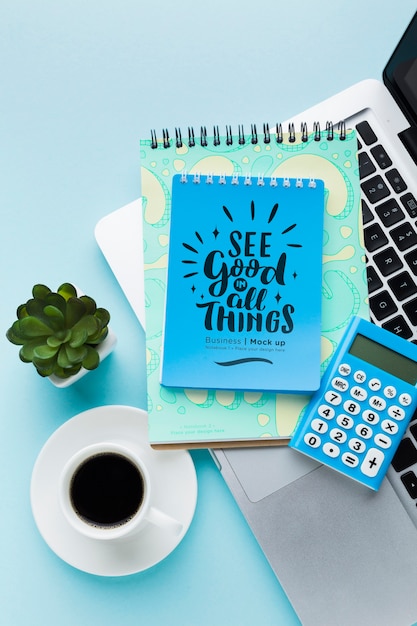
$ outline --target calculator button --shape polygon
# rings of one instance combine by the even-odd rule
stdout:
[[[397,424],[391,420],[386,419],[381,422],[381,429],[385,432],[391,435],[396,435],[399,429]]]
[[[370,448],[367,452],[361,466],[361,470],[366,476],[371,477],[375,477],[380,469],[385,457],[384,453],[380,450],[375,448]]]
[[[382,397],[376,396],[372,396],[369,401],[370,406],[378,410],[385,410],[386,406],[386,402]]]
[[[351,367],[350,365],[346,363],[341,363],[338,369],[339,373],[343,376],[348,376],[351,372]]]
[[[347,440],[347,436],[345,432],[339,429],[332,429],[330,432],[330,438],[339,443],[343,443]]]
[[[353,386],[350,392],[350,395],[354,398],[359,401],[362,401],[366,399],[368,395],[367,391],[362,387],[357,386]]]
[[[338,457],[340,453],[340,449],[335,445],[329,442],[326,442],[323,446],[323,452],[328,456],[334,458]]]
[[[350,417],[344,414],[339,414],[336,420],[336,421],[339,426],[344,428],[345,429],[351,429],[353,426],[355,422],[354,422],[353,418]]]
[[[365,410],[362,415],[362,416],[364,420],[365,421],[370,424],[377,424],[379,421],[379,414],[374,411],[369,410]]]
[[[353,454],[346,452],[341,457],[343,463],[348,466],[351,467],[355,467],[359,464],[359,460],[357,456]]]
[[[408,406],[411,404],[412,400],[410,394],[406,393],[401,393],[398,399],[400,404],[403,406]]]
[[[364,371],[359,370],[354,373],[353,377],[356,383],[361,383],[365,382],[366,378],[366,375]]]
[[[338,393],[335,391],[330,391],[330,390],[326,392],[325,396],[325,400],[330,404],[335,406],[339,405],[342,401],[342,396]]]
[[[380,380],[376,378],[371,378],[368,384],[369,388],[373,391],[378,391],[380,390],[382,385]]]
[[[355,429],[356,434],[365,439],[368,439],[372,436],[372,432],[373,434],[372,428],[367,425],[362,423],[363,424],[358,424]]]
[[[390,438],[380,433],[379,433],[375,436],[374,440],[375,444],[382,448],[387,449],[390,447],[392,442]]]
[[[324,433],[328,431],[328,427],[327,423],[322,420],[320,420],[316,418],[312,420],[311,424],[311,428],[315,431],[320,433]]]
[[[320,405],[317,412],[319,416],[325,419],[329,420],[333,419],[333,418],[335,414],[335,410],[331,407],[327,405]]]
[[[365,442],[361,440],[356,438],[353,438],[349,440],[348,445],[351,450],[355,452],[360,453],[364,452],[366,448],[366,446]]]
[[[318,448],[321,444],[321,440],[318,436],[313,433],[307,433],[304,437],[304,441],[307,446],[314,448]]]
[[[398,421],[400,421],[404,419],[405,415],[405,410],[400,407],[393,405],[388,408],[388,415],[392,418]]]
[[[395,387],[391,385],[389,385],[385,387],[383,392],[385,396],[386,397],[390,399],[395,398],[397,391]]]
[[[360,405],[356,402],[355,401],[347,400],[344,404],[343,406],[346,413],[348,413],[352,415],[357,415],[359,414],[361,409]]]
[[[338,377],[336,377],[331,380],[332,387],[338,390],[343,392],[347,390],[349,386],[349,384],[344,378]]]

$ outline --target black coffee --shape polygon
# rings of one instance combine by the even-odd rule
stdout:
[[[134,516],[140,507],[144,496],[144,483],[142,475],[136,466],[127,458],[121,454],[110,452],[105,452],[93,456],[82,463],[76,471],[72,479],[70,487],[70,496],[73,507],[79,516],[91,525],[103,527],[115,527],[125,524]]]

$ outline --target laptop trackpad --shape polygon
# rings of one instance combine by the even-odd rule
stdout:
[[[319,463],[286,447],[265,447],[246,449],[225,449],[223,452],[234,472],[236,477],[249,500],[255,503],[315,469],[319,467]]]
[[[409,625],[417,620],[417,603],[415,587],[417,576],[416,530],[387,479],[377,493],[325,467],[321,467],[280,490],[256,505],[245,507],[248,520],[304,626],[328,624],[348,625],[357,624],[384,624]]]

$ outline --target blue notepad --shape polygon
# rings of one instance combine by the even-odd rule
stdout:
[[[320,386],[321,302],[324,199],[324,183],[320,180],[232,176],[182,175],[173,176],[171,218],[169,242],[167,291],[166,295],[161,384],[170,387],[206,389],[227,389],[251,391],[312,392]]]

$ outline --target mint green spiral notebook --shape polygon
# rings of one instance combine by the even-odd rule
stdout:
[[[322,240],[321,333],[320,368],[323,373],[352,315],[368,316],[365,256],[363,245],[356,135],[354,131],[339,130],[330,125],[322,132],[317,124],[310,134],[304,126],[302,132],[270,133],[267,127],[259,134],[253,126],[250,135],[245,135],[241,126],[235,136],[229,126],[224,137],[216,130],[210,138],[203,127],[199,137],[191,128],[183,139],[179,130],[172,139],[165,130],[160,141],[154,133],[150,140],[141,140],[141,172],[143,219],[149,439],[152,447],[222,447],[250,445],[279,445],[288,441],[303,410],[310,398],[309,394],[275,393],[270,391],[243,389],[186,388],[162,385],[161,377],[173,178],[178,174],[213,176],[237,176],[323,180],[326,192]],[[180,354],[176,366],[181,367]],[[300,369],[304,362],[300,356]]]

